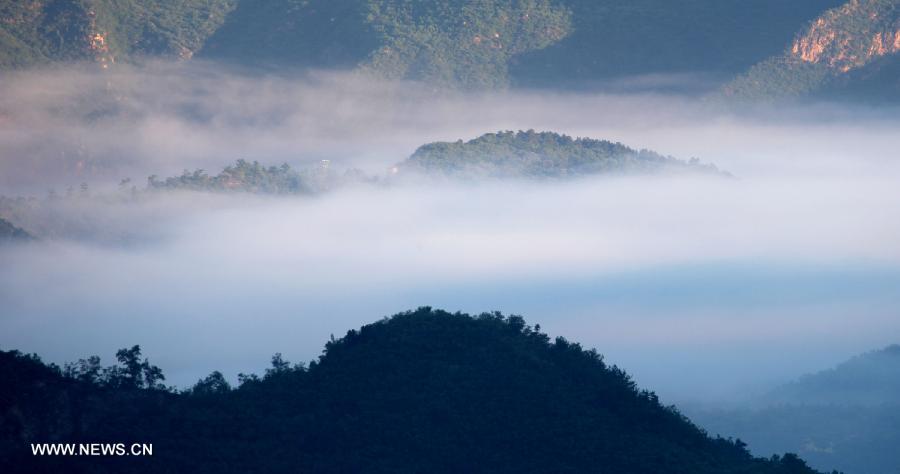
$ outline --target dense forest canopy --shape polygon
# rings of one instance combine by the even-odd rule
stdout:
[[[382,77],[421,80],[443,87],[475,89],[507,87],[511,84],[552,88],[594,84],[612,78],[636,74],[671,73],[709,73],[727,78],[781,51],[802,26],[827,9],[841,5],[842,0],[754,0],[695,0],[672,3],[662,0],[456,0],[440,2],[414,2],[406,0],[188,0],[170,1],[98,0],[0,1],[0,68],[12,68],[57,61],[90,60],[107,67],[117,62],[159,57],[187,60],[194,56],[248,67],[293,70],[331,68],[368,70]]]
[[[815,473],[794,455],[752,458],[741,441],[709,437],[673,408],[662,406],[653,392],[640,390],[623,370],[607,364],[601,355],[560,337],[553,340],[517,316],[486,313],[475,316],[422,308],[373,323],[326,343],[322,356],[308,365],[289,363],[276,354],[264,376],[242,375],[236,390],[217,371],[180,393],[162,386],[163,373],[143,357],[138,346],[117,352],[117,364],[104,369],[96,357],[68,365],[64,370],[16,352],[0,352],[0,409],[1,437],[0,463],[20,469],[64,467],[67,472],[158,472],[162,466],[180,472],[471,472],[769,473]],[[98,440],[154,443],[154,456],[140,459],[33,457],[27,447],[30,442],[86,442]]]
[[[539,178],[561,178],[600,174],[641,174],[680,171],[720,174],[715,166],[701,164],[695,159],[687,162],[646,150],[635,150],[620,143],[586,138],[575,138],[551,132],[530,131],[488,133],[470,141],[440,142],[423,145],[407,160],[398,166],[398,172],[406,171],[453,176],[506,178],[512,177]]]
[[[215,176],[210,176],[203,170],[199,169],[192,171],[185,170],[180,176],[169,177],[162,180],[155,176],[148,177],[148,188],[152,190],[180,190],[203,191],[238,191],[265,194],[310,194],[329,190],[352,181],[363,181],[370,179],[357,170],[350,169],[340,174],[329,167],[329,161],[323,161],[319,166],[298,170],[285,163],[279,166],[265,166],[256,161],[250,162],[239,158],[234,165],[227,166]]]

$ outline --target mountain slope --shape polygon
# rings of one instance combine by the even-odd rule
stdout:
[[[0,217],[0,243],[9,242],[14,242],[27,241],[35,238],[22,229],[17,227],[8,221]]]
[[[548,0],[457,0],[441,2],[416,2],[405,0],[307,0],[264,3],[242,2],[223,28],[212,37],[202,55],[210,58],[228,60],[242,64],[311,67],[359,67],[383,77],[424,80],[438,85],[468,88],[491,88],[505,86],[508,80],[507,68],[510,58],[523,52],[543,48],[570,32],[570,18],[566,9]]]
[[[844,92],[856,95],[872,95],[898,99],[897,54],[900,50],[900,2],[896,0],[852,0],[839,7],[827,11],[800,32],[784,53],[761,62],[726,86],[724,90],[725,95],[751,99],[805,96],[809,95],[840,96]]]
[[[576,138],[551,132],[530,132],[502,132],[486,134],[467,142],[438,142],[424,145],[396,168],[396,172],[415,172],[434,175],[463,177],[522,178],[560,178],[599,174],[640,174],[679,171],[719,174],[714,166],[701,164],[696,160],[686,162],[645,150],[635,150],[620,143],[584,138]]]
[[[238,0],[34,0],[26,1],[0,0],[0,70],[59,61],[94,61],[106,67],[118,60],[147,56],[156,56],[187,59],[201,47],[209,35],[219,27]]]
[[[772,403],[855,405],[876,405],[900,402],[900,345],[892,345],[883,349],[860,355],[840,364],[834,368],[805,376],[791,383],[779,387],[766,396],[766,401]]]
[[[554,45],[516,58],[511,69],[513,83],[532,86],[555,87],[562,83],[578,85],[626,75],[662,73],[710,73],[723,76],[737,73],[781,49],[799,27],[826,9],[838,5],[841,0],[796,0],[788,2],[777,0],[694,0],[674,2],[663,0],[633,0],[626,2],[586,0],[562,0],[563,4],[572,11],[573,24],[572,33]]]
[[[515,85],[550,87],[585,84],[625,75],[667,72],[711,72],[723,74],[737,72],[780,49],[798,27],[827,8],[839,4],[839,0],[800,0],[789,2],[774,0],[696,0],[674,3],[661,0],[614,1],[610,0],[456,0],[448,2],[411,2],[407,0],[349,0],[335,3],[323,0],[296,0],[260,3],[243,2],[222,29],[215,34],[202,55],[242,63],[288,64],[303,67],[361,66],[387,77],[423,80],[443,85],[473,88]]]
[[[750,444],[755,454],[763,456],[787,450],[797,452],[817,468],[835,468],[849,472],[876,474],[893,474],[900,470],[900,454],[894,447],[900,445],[900,346],[894,345],[857,356],[831,369],[804,376],[795,381],[777,388],[759,400],[753,408],[723,410],[699,409],[690,411],[691,418],[713,433],[727,433],[739,436]]]
[[[384,77],[427,81],[439,87],[490,89],[512,85],[550,87],[582,85],[627,75],[675,72],[734,73],[776,52],[799,26],[839,0],[753,0],[694,0],[673,3],[662,0],[459,0],[436,2],[401,0],[145,0],[32,0],[28,2],[0,0],[0,68],[13,68],[54,61],[93,60],[107,66],[114,61],[147,56],[186,59],[195,56],[256,68],[265,67],[277,70],[328,68],[359,69]]]
[[[739,442],[709,438],[673,409],[661,406],[653,393],[638,390],[625,372],[606,364],[598,354],[559,338],[555,341],[527,326],[521,318],[489,314],[470,316],[422,308],[362,327],[326,344],[324,354],[308,368],[290,365],[277,356],[264,378],[245,377],[240,389],[231,391],[216,373],[199,383],[191,393],[173,394],[154,389],[128,388],[128,355],[140,350],[123,350],[125,366],[115,370],[117,385],[98,385],[99,360],[82,361],[70,379],[30,358],[14,353],[0,353],[0,419],[6,465],[25,469],[65,463],[66,472],[159,472],[165,467],[167,472],[492,472],[732,473],[813,474],[803,461],[792,455],[770,459],[752,459]],[[39,458],[22,452],[32,440],[79,440],[88,439],[153,442],[155,456],[139,458]]]

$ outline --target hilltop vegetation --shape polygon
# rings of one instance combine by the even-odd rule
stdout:
[[[468,142],[438,142],[424,145],[398,167],[398,171],[464,177],[521,178],[562,178],[598,174],[642,174],[675,171],[686,171],[719,174],[715,166],[701,164],[696,160],[686,162],[645,150],[635,150],[620,143],[584,138],[575,138],[551,132],[536,132],[530,131],[488,133]]]
[[[118,353],[119,364],[104,371],[98,359],[84,360],[62,371],[32,356],[0,351],[0,384],[1,462],[22,471],[53,468],[73,472],[157,472],[162,469],[183,472],[552,472],[814,474],[794,455],[764,459],[750,457],[741,441],[710,438],[672,408],[661,406],[654,393],[638,389],[629,376],[594,352],[561,338],[553,340],[519,317],[488,313],[474,316],[422,308],[370,324],[327,343],[321,357],[308,365],[291,365],[277,354],[263,377],[242,375],[240,387],[233,390],[217,371],[186,392],[178,393],[159,387],[160,376],[135,347]],[[153,443],[154,456],[139,458],[32,457],[27,442],[77,442],[89,439]],[[149,369],[155,384],[145,383]]]
[[[136,230],[126,228],[112,233],[120,216],[118,207],[144,203],[153,197],[180,191],[231,194],[242,193],[287,196],[309,196],[332,192],[354,185],[400,186],[422,178],[448,178],[453,180],[500,179],[559,180],[599,175],[641,175],[691,173],[700,175],[726,177],[731,175],[696,159],[684,161],[647,150],[635,150],[620,143],[586,138],[575,138],[551,132],[508,132],[488,133],[467,142],[440,142],[424,145],[386,174],[369,174],[357,169],[337,169],[324,160],[315,166],[298,169],[285,163],[277,166],[240,159],[213,175],[202,169],[185,170],[179,175],[162,178],[155,175],[148,177],[146,186],[139,186],[128,179],[123,179],[116,190],[93,192],[86,183],[59,193],[52,189],[46,197],[10,197],[0,194],[0,212],[42,238],[96,238],[113,242],[130,239]],[[95,211],[99,208],[112,211],[113,220]]]
[[[217,175],[211,176],[201,169],[191,171],[185,170],[181,175],[160,180],[155,176],[148,177],[148,190],[179,190],[223,192],[228,191],[235,191],[265,194],[309,194],[328,191],[348,182],[364,181],[368,179],[358,170],[347,170],[342,174],[334,171],[324,162],[318,167],[296,170],[286,163],[279,166],[264,166],[255,161],[250,162],[239,158],[234,165],[227,166]]]

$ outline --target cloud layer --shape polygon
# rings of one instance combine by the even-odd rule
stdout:
[[[299,165],[327,157],[337,166],[358,166],[377,174],[427,141],[468,138],[499,129],[538,129],[616,140],[684,158],[696,156],[735,173],[739,178],[592,178],[563,183],[499,182],[355,186],[313,198],[178,193],[146,196],[135,201],[95,198],[38,211],[45,222],[68,223],[64,234],[37,244],[0,250],[0,344],[65,361],[95,353],[109,357],[118,347],[139,342],[176,383],[187,384],[212,370],[259,371],[270,353],[280,351],[297,360],[314,357],[327,337],[394,312],[425,304],[451,309],[516,311],[551,332],[596,347],[647,385],[674,399],[719,395],[829,365],[852,354],[897,341],[900,331],[896,310],[900,292],[900,194],[895,189],[900,170],[892,153],[900,144],[895,111],[818,105],[738,111],[679,97],[501,93],[493,95],[435,94],[416,84],[372,82],[360,77],[321,74],[304,77],[253,77],[204,67],[156,64],[103,76],[86,70],[13,74],[0,85],[0,194],[13,194],[91,180],[100,183],[203,166],[211,171],[240,157]]]

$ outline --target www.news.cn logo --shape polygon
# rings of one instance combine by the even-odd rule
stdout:
[[[129,446],[124,443],[31,443],[32,454],[36,456],[153,456],[153,448],[152,444],[135,443]]]

